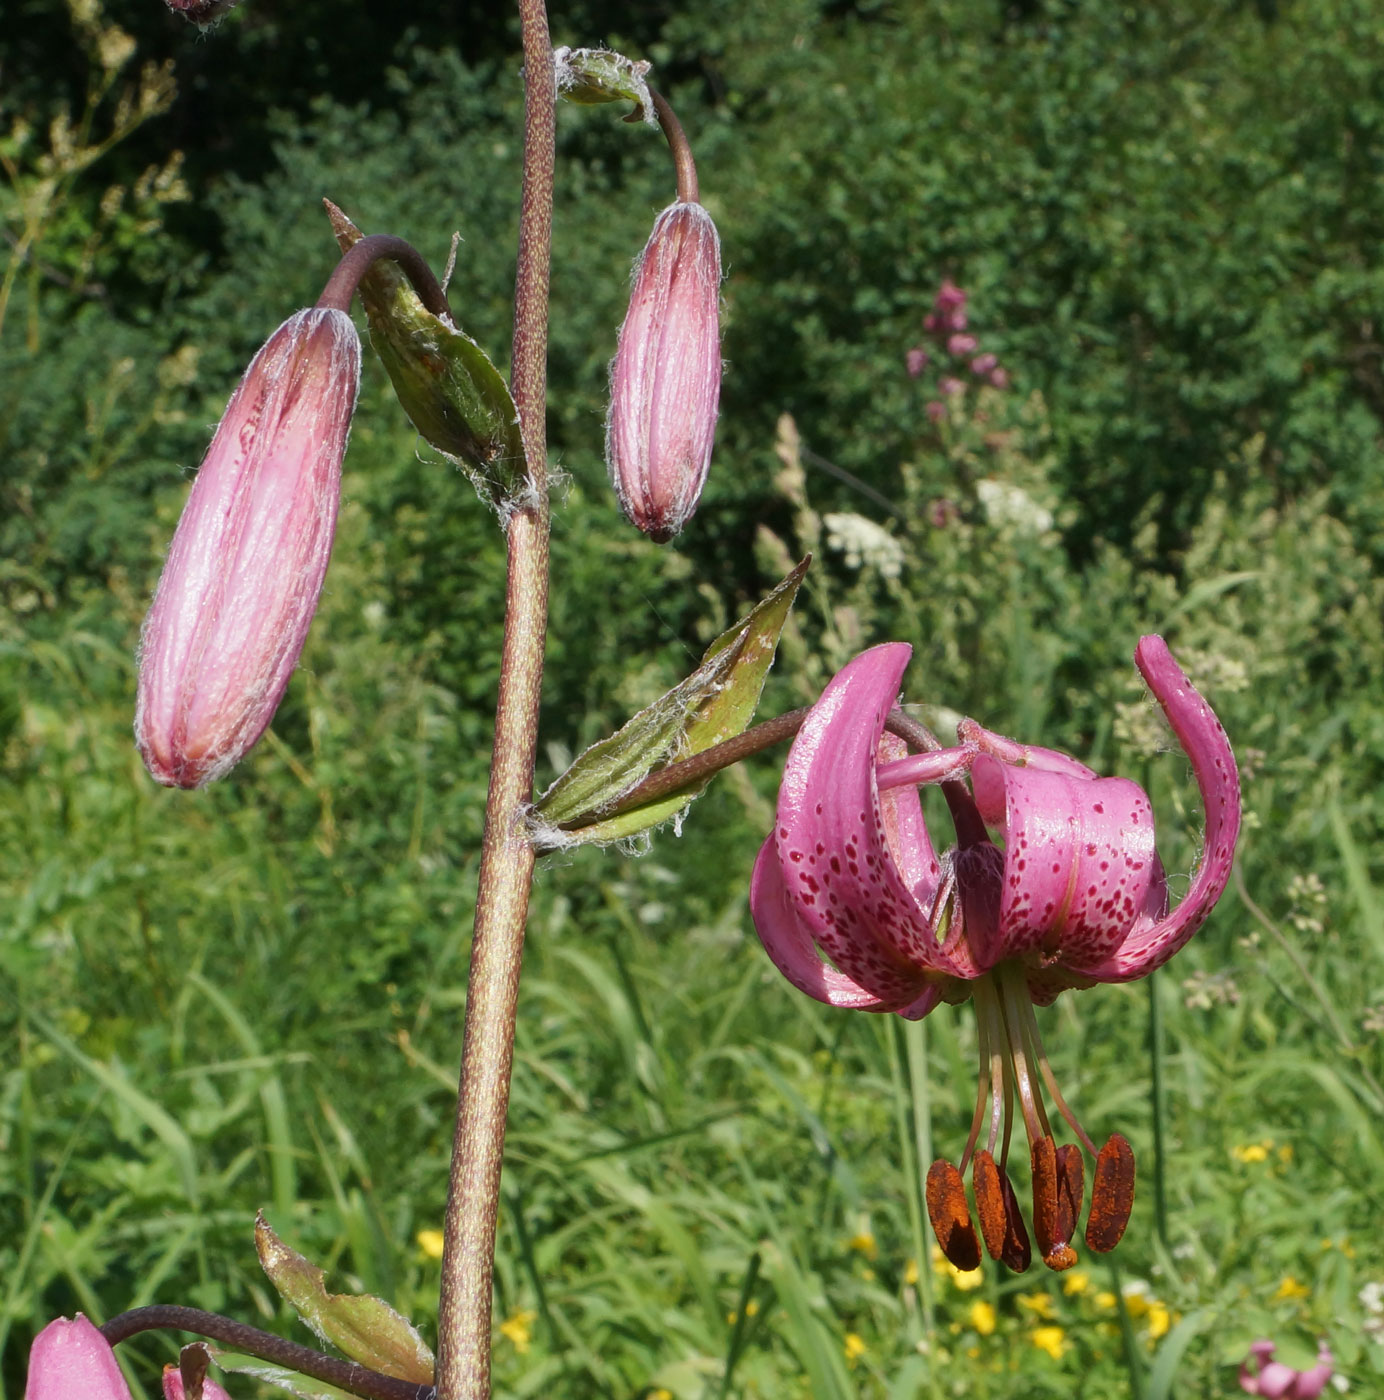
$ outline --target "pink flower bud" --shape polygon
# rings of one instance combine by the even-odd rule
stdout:
[[[960,393],[964,393],[966,386],[964,381],[954,376],[946,376],[939,381],[938,388],[943,395],[949,397]]]
[[[910,378],[919,378],[929,361],[929,357],[926,351],[920,347],[913,347],[906,352],[906,369]]]
[[[940,401],[933,400],[928,402],[925,409],[928,419],[935,424],[943,421],[947,416],[948,411],[946,404]]]
[[[970,368],[973,374],[983,377],[987,375],[996,368],[998,362],[996,354],[987,352],[978,356],[972,360]]]
[[[87,1318],[80,1314],[73,1319],[58,1318],[37,1334],[31,1348],[24,1400],[132,1400],[109,1343]]]
[[[988,381],[992,387],[1003,390],[1008,386],[1010,381],[1007,373],[1001,366],[989,371]]]
[[[169,1365],[164,1368],[163,1377],[163,1386],[164,1400],[186,1400],[186,1393],[178,1366]],[[231,1400],[226,1391],[208,1378],[203,1380],[203,1400]]]
[[[694,511],[708,471],[713,446],[721,377],[719,322],[720,246],[714,223],[704,208],[695,202],[677,202],[657,217],[651,236],[634,271],[631,300],[611,369],[611,403],[607,422],[606,457],[621,506],[632,523],[658,543],[677,534]]]
[[[135,732],[140,752],[153,778],[169,786],[196,787],[223,775],[254,745],[270,722],[298,659],[320,594],[331,548],[339,499],[340,473],[359,381],[360,344],[350,316],[340,310],[315,308],[298,312],[278,329],[255,357],[224,413],[183,510],[141,638]]]
[[[947,343],[948,354],[957,357],[968,354],[976,349],[978,342],[974,336],[966,334],[954,334],[949,339]]]

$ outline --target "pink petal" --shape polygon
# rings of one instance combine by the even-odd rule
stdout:
[[[1130,981],[1149,974],[1179,951],[1201,926],[1225,888],[1231,869],[1241,818],[1240,784],[1237,767],[1225,732],[1212,710],[1188,681],[1160,636],[1142,637],[1134,658],[1149,688],[1162,707],[1194,770],[1205,813],[1204,847],[1187,895],[1172,913],[1160,919],[1145,918],[1118,951],[1097,967],[1086,967],[1081,970],[1100,981]]]
[[[978,807],[988,824],[1002,826],[1005,845],[1003,889],[999,920],[1002,939],[1001,959],[1040,950],[1046,963],[1082,970],[1107,958],[1119,948],[1142,914],[1155,919],[1166,909],[1165,883],[1154,845],[1153,815],[1147,796],[1137,784],[1121,778],[1075,778],[1031,768],[1015,768],[983,753],[972,766],[972,783]]]
[[[110,1344],[84,1315],[79,1314],[73,1319],[58,1318],[37,1334],[31,1348],[25,1400],[109,1400],[132,1400]]]
[[[829,684],[792,745],[780,791],[774,839],[784,884],[812,941],[857,985],[890,1006],[901,1006],[922,995],[933,971],[973,977],[974,970],[965,959],[948,957],[937,945],[929,920],[931,847],[895,857],[888,843],[885,807],[876,788],[875,769],[879,740],[912,650],[905,644],[890,644],[869,650],[849,663]],[[901,842],[920,829],[921,817],[895,799],[889,822]],[[761,913],[751,904],[758,925]]]
[[[754,924],[761,942],[774,965],[794,987],[817,1000],[839,1008],[884,1011],[898,1008],[870,993],[842,973],[821,960],[810,930],[799,916],[799,907],[785,887],[774,836],[770,836],[762,847],[753,870],[750,897]]]

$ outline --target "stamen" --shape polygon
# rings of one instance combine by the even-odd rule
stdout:
[[[980,1262],[979,1242],[971,1222],[966,1199],[964,1179],[958,1169],[947,1160],[942,1159],[933,1163],[927,1175],[925,1194],[929,1219],[944,1255],[957,1269],[967,1272],[977,1269]]]
[[[1093,1158],[1097,1157],[1098,1153],[1093,1141],[1088,1135],[1066,1102],[1059,1088],[1042,1044],[1031,1001],[1025,1001],[1022,1008],[1026,1020],[1025,1035],[1041,1072],[1044,1084],[1062,1116],[1077,1137]]]
[[[980,1072],[979,1088],[970,1132],[961,1160],[959,1169],[963,1176],[985,1120],[986,1101],[991,1099],[991,1118],[994,1112],[993,1101],[999,1087],[993,1078],[1000,1068],[990,1043],[991,1037],[982,997],[978,996],[976,1009]],[[994,1128],[992,1121],[991,1138],[993,1144]]]
[[[1014,1272],[1025,1272],[1031,1261],[1031,1251],[1027,1232],[1018,1209],[1017,1199],[1007,1178],[999,1169],[988,1150],[976,1154],[972,1175],[972,1184],[982,1231],[987,1250],[992,1258],[1000,1260]]]
[[[1055,1271],[1063,1271],[1076,1263],[1077,1257],[1060,1230],[1059,1185],[1056,1146],[1051,1136],[1044,1135],[1031,1143],[1031,1169],[1033,1192],[1033,1222],[1035,1236],[1045,1264]]]
[[[1094,1176],[1091,1209],[1086,1230],[1086,1242],[1093,1251],[1100,1253],[1109,1252],[1118,1244],[1126,1228],[1133,1207],[1135,1180],[1135,1161],[1131,1146],[1122,1134],[1114,1133],[1107,1141],[1097,1156]]]
[[[1007,990],[1001,980],[999,984],[1001,1003],[999,1019],[1007,1062],[1013,1071],[1013,1082],[1018,1091],[1021,1108],[1030,1144],[1050,1135],[1047,1130],[1041,1101],[1035,1093],[1025,1057],[1021,1038],[1022,1022],[1015,1023],[1008,1015]]]
[[[1064,1144],[1056,1149],[1056,1163],[1058,1192],[1057,1235],[1060,1241],[1069,1242],[1075,1237],[1084,1199],[1084,1165],[1080,1148],[1073,1144]]]

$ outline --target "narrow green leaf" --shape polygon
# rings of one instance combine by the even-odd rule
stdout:
[[[680,814],[706,786],[706,778],[614,816],[602,817],[639,782],[656,769],[694,755],[743,732],[753,719],[784,623],[811,559],[805,559],[748,615],[713,641],[693,675],[636,715],[615,734],[587,749],[535,804],[535,840],[540,849],[619,841],[646,831]]]
[[[459,463],[482,495],[500,502],[525,491],[524,457],[516,407],[504,378],[475,340],[426,309],[395,262],[380,258],[367,272],[358,286],[370,329],[371,343],[389,375],[399,401],[420,435],[439,451]],[[324,201],[339,245],[345,253],[363,234],[335,204]]]
[[[320,1338],[338,1347],[347,1357],[382,1373],[418,1384],[432,1384],[434,1365],[432,1354],[410,1322],[382,1300],[371,1295],[330,1294],[324,1289],[324,1272],[284,1244],[261,1215],[256,1218],[255,1234],[257,1251],[266,1274],[281,1295]]]

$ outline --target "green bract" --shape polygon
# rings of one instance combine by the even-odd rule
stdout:
[[[516,409],[505,379],[478,344],[462,331],[427,310],[395,263],[381,258],[364,274],[358,290],[366,311],[372,345],[388,373],[399,401],[423,439],[464,468],[481,494],[499,503],[524,493],[527,481]],[[324,201],[338,242],[344,253],[362,237],[361,231],[331,201]]]
[[[805,558],[752,612],[713,641],[698,668],[685,680],[633,717],[615,734],[587,749],[539,800],[534,809],[534,840],[540,850],[581,844],[608,843],[638,835],[680,814],[706,786],[706,777],[616,815],[604,816],[637,784],[658,767],[693,756],[744,731],[753,718],[785,621],[810,560]]]

